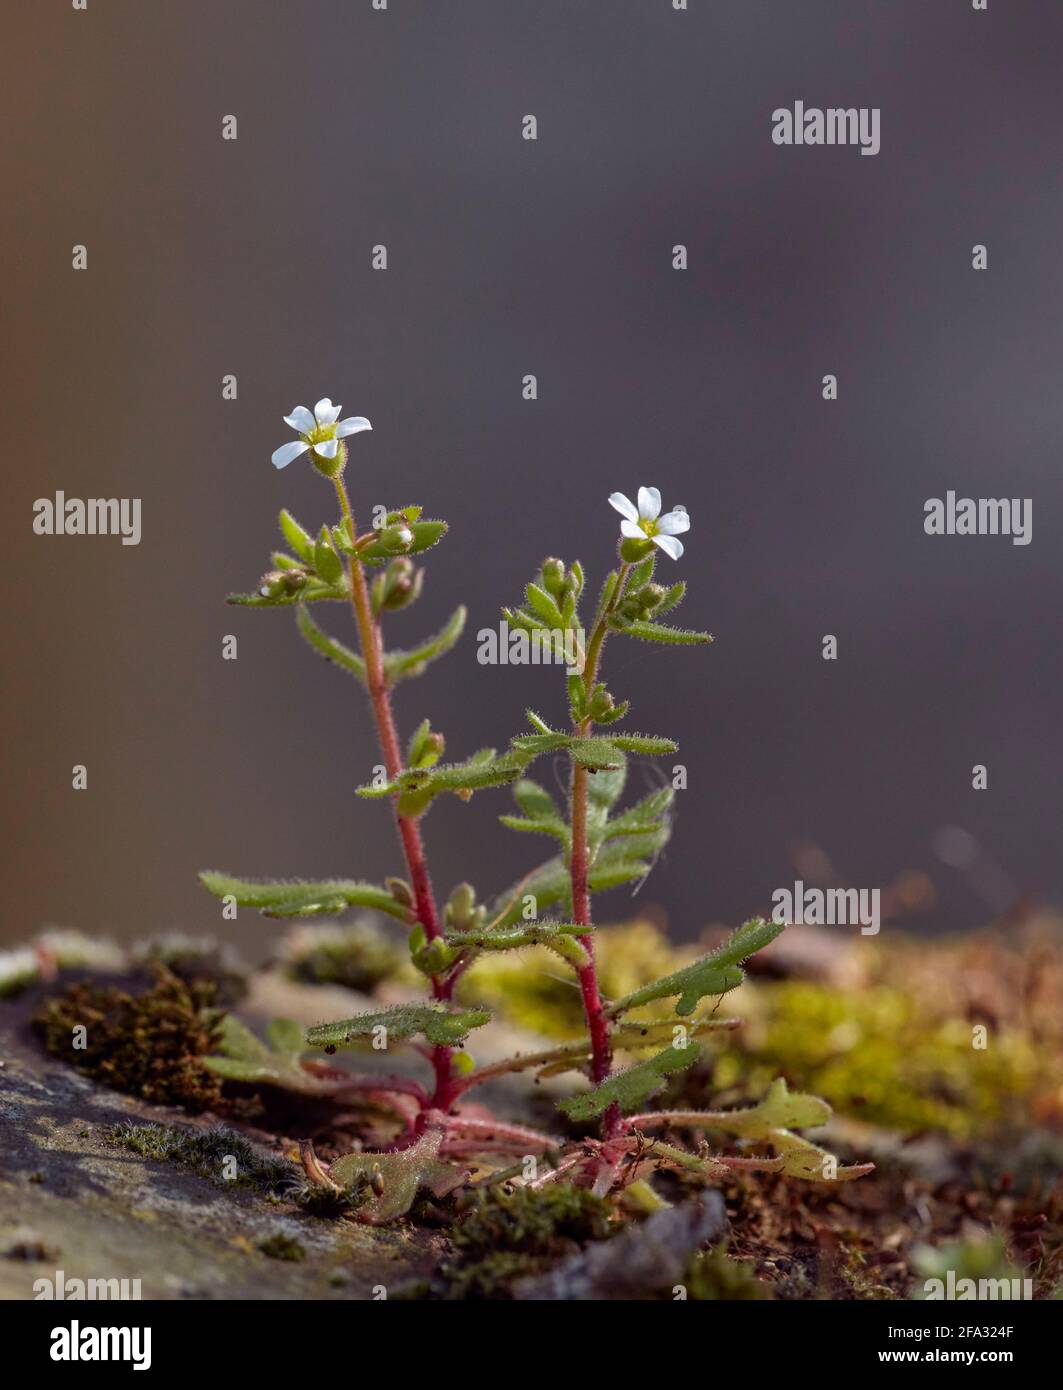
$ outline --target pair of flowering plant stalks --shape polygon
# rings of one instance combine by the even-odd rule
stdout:
[[[755,1107],[731,1111],[648,1111],[644,1107],[674,1074],[692,1066],[712,1032],[737,1024],[714,1013],[722,996],[743,982],[742,964],[783,929],[761,918],[745,922],[721,948],[619,999],[603,999],[595,966],[592,895],[646,877],[669,836],[674,792],[667,784],[621,810],[628,759],[676,753],[672,739],[628,730],[629,702],[616,697],[602,676],[609,639],[683,646],[705,645],[712,637],[663,622],[684,598],[685,583],[661,584],[654,578],[658,553],[679,561],[690,519],[683,506],[663,514],[658,489],[641,487],[636,504],[619,492],[608,499],[622,517],[617,566],[605,576],[589,624],[580,615],[586,600],[583,564],[549,557],[504,617],[512,628],[577,643],[579,659],[565,671],[565,716],[551,723],[534,711],[503,751],[483,747],[460,761],[445,762],[443,734],[424,721],[401,743],[391,693],[454,647],[462,631],[466,610],[459,606],[440,631],[409,649],[384,644],[394,613],[416,602],[424,579],[415,559],[442,539],[447,527],[410,504],[389,510],[372,529],[359,530],[346,483],[347,439],[371,426],[363,416],[347,417],[327,398],[284,417],[300,437],[272,455],[278,469],[305,454],[334,489],[339,516],[311,534],[284,510],[279,521],[285,544],[255,592],[229,599],[250,607],[290,607],[308,645],[363,686],[373,712],[388,780],[358,788],[359,795],[391,802],[406,872],[377,883],[357,879],[254,881],[206,871],[200,879],[213,894],[278,918],[333,915],[354,907],[375,909],[407,925],[411,962],[426,980],[425,999],[299,1030],[279,1023],[264,1044],[237,1024],[227,1030],[213,1067],[224,1076],[315,1094],[361,1094],[394,1116],[395,1137],[381,1152],[356,1152],[325,1163],[304,1143],[303,1160],[309,1182],[342,1196],[360,1195],[359,1218],[378,1224],[405,1215],[422,1188],[440,1197],[464,1184],[510,1180],[536,1189],[563,1179],[644,1210],[662,1202],[650,1180],[662,1168],[712,1181],[736,1168],[828,1181],[859,1177],[872,1165],[839,1166],[834,1156],[794,1132],[826,1123],[830,1107],[777,1081]],[[455,986],[480,956],[545,946],[575,975],[587,1030],[578,1041],[478,1066],[473,1038],[491,1015],[455,1004]],[[486,904],[469,883],[460,883],[439,910],[428,868],[421,824],[439,797],[467,801],[476,791],[510,785],[517,809],[499,818],[507,828],[556,841],[554,854]],[[598,1132],[578,1140],[501,1121],[469,1098],[478,1085],[502,1074],[526,1072],[542,1077],[570,1073],[586,1079],[559,1107],[569,1122]],[[356,1075],[323,1060],[340,1050],[364,1048],[380,1039],[429,1063],[431,1077]],[[350,648],[318,625],[310,606],[328,600],[351,606],[358,642]],[[544,755],[568,760],[568,797],[565,806],[528,773]],[[709,1133],[736,1141],[710,1150]]]

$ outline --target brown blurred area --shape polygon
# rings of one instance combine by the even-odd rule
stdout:
[[[166,928],[221,929],[195,871],[381,878],[401,865],[386,813],[352,794],[377,760],[360,693],[304,649],[288,615],[226,609],[224,593],[251,587],[267,565],[281,505],[311,526],[332,518],[330,489],[303,464],[275,473],[268,455],[291,435],[280,416],[327,394],[375,426],[352,442],[349,479],[358,507],[418,501],[453,527],[429,558],[425,598],[394,620],[392,641],[409,646],[464,599],[470,623],[458,652],[397,698],[405,730],[429,713],[456,757],[516,733],[526,704],[560,721],[564,688],[551,672],[477,666],[475,641],[548,553],[584,560],[594,590],[612,558],[616,523],[605,496],[652,483],[691,512],[683,622],[715,632],[712,649],[661,653],[616,642],[606,664],[612,689],[632,699],[634,727],[678,737],[689,776],[672,845],[638,898],[606,898],[604,916],[659,905],[678,939],[759,908],[795,875],[791,846],[821,844],[846,883],[917,885],[927,928],[965,927],[1001,909],[933,853],[942,827],[960,827],[991,855],[1017,893],[1059,900],[1060,637],[1061,189],[1058,168],[1063,9],[1023,0],[976,15],[967,6],[734,0],[675,13],[668,4],[402,0],[384,14],[346,0],[283,4],[92,0],[83,14],[58,0],[5,14],[3,263],[4,337],[4,940],[57,924],[125,938]],[[425,827],[439,890],[467,877],[489,896],[536,863],[537,844],[497,826],[507,794],[437,807]],[[770,112],[796,100],[882,108],[882,151],[779,149],[770,142]],[[924,536],[923,502],[951,487],[966,495],[1033,498],[1033,544]],[[55,494],[143,499],[144,541],[32,535],[33,500]],[[244,916],[225,930],[250,950],[273,929]],[[972,244],[989,246],[989,271],[971,271]],[[820,399],[826,372],[839,374],[840,400]],[[673,244],[688,245],[690,270],[671,270]],[[538,142],[519,138],[525,113],[539,117]],[[521,400],[524,374],[537,374],[539,401]],[[825,633],[838,635],[839,660],[820,659]],[[71,790],[72,765],[88,767],[88,790]],[[376,243],[388,245],[388,271],[370,269]],[[88,271],[71,270],[73,245],[88,247]],[[239,660],[221,660],[224,635],[238,636]],[[238,141],[220,139],[225,114],[238,117]],[[238,400],[222,401],[224,374],[237,374]],[[976,763],[988,766],[988,791],[970,788]]]

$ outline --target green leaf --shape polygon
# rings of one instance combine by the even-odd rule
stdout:
[[[328,1068],[316,1060],[306,1067],[301,1060],[305,1045],[302,1027],[291,1019],[274,1019],[267,1027],[268,1046],[231,1014],[226,1014],[221,1022],[220,1053],[203,1058],[206,1068],[225,1079],[256,1085],[269,1085],[302,1095],[321,1096],[334,1093],[350,1087],[352,1078],[335,1068]]]
[[[327,585],[311,579],[306,585],[294,592],[284,592],[274,596],[267,596],[257,592],[249,594],[229,594],[225,600],[229,605],[252,607],[281,607],[318,601],[338,601],[349,602],[349,594],[340,586]]]
[[[656,562],[656,553],[652,552],[640,562],[630,571],[626,588],[626,594],[635,594],[652,580]]]
[[[756,917],[741,925],[722,946],[692,964],[635,991],[610,1006],[609,1012],[614,1014],[658,999],[677,996],[676,1013],[681,1016],[689,1015],[703,997],[721,995],[741,985],[744,976],[739,964],[776,938],[784,928],[783,924]]]
[[[306,564],[312,566],[314,562],[314,540],[286,509],[282,509],[279,515],[280,528],[284,537],[292,551]]]
[[[689,1039],[685,1046],[672,1045],[660,1053],[617,1073],[588,1092],[559,1102],[559,1108],[573,1120],[582,1121],[590,1120],[600,1115],[613,1104],[618,1104],[622,1112],[629,1112],[638,1109],[644,1102],[663,1088],[667,1076],[690,1067],[699,1055],[700,1047],[695,1041]]]
[[[561,820],[560,812],[551,794],[539,784],[530,779],[522,778],[515,785],[513,791],[514,800],[526,816],[536,819]]]
[[[610,840],[637,834],[652,833],[657,829],[662,818],[667,815],[674,799],[674,790],[670,787],[665,787],[648,795],[632,807],[610,820],[605,828],[605,839]]]
[[[499,757],[492,748],[482,749],[463,762],[438,765],[432,768],[408,768],[391,782],[379,787],[370,784],[356,789],[358,795],[370,798],[380,797],[398,793],[398,809],[401,816],[414,816],[422,814],[436,796],[444,792],[452,792],[466,801],[475,791],[515,781],[534,754],[513,747]]]
[[[403,679],[420,676],[431,662],[452,649],[457,642],[464,628],[467,612],[465,606],[460,604],[440,631],[416,648],[409,650],[394,650],[386,654],[384,660],[385,676],[390,683],[395,683]]]
[[[327,660],[354,676],[365,685],[366,679],[365,663],[362,657],[340,642],[327,634],[314,622],[305,606],[300,604],[297,608],[296,615],[298,630],[310,646]]]
[[[608,737],[615,748],[625,752],[654,756],[674,753],[678,751],[678,745],[668,738],[635,734],[615,734]]]
[[[341,1157],[331,1164],[329,1175],[334,1182],[347,1191],[357,1191],[372,1184],[373,1195],[357,1211],[358,1220],[370,1224],[385,1224],[407,1214],[419,1190],[426,1187],[437,1199],[446,1196],[465,1180],[466,1173],[454,1165],[440,1160],[438,1156],[444,1132],[439,1128],[429,1128],[416,1143],[405,1149],[386,1153],[356,1152]]]
[[[588,953],[576,938],[587,935],[593,929],[579,924],[548,921],[520,921],[507,926],[478,927],[448,935],[448,945],[487,951],[508,951],[534,946],[545,946],[579,969],[589,961]]]
[[[332,1049],[357,1046],[361,1039],[373,1035],[375,1028],[384,1027],[389,1042],[420,1035],[433,1045],[447,1046],[460,1045],[471,1030],[490,1022],[490,1012],[479,1009],[449,1011],[444,1005],[423,1003],[399,1005],[386,1009],[355,1016],[345,1020],[313,1026],[306,1031],[306,1044],[312,1047]]]
[[[369,907],[409,923],[415,920],[413,912],[401,904],[386,889],[362,882],[347,880],[307,881],[271,881],[239,879],[216,871],[204,871],[198,876],[205,888],[218,898],[233,897],[238,905],[254,908],[269,917],[290,917],[337,913],[354,906]]]
[[[331,534],[327,526],[323,525],[314,546],[314,568],[325,583],[331,585],[337,585],[344,573],[343,564],[333,545]]]
[[[588,780],[587,833],[588,847],[593,862],[599,848],[606,836],[609,813],[623,792],[627,774],[626,763],[613,770],[599,772]]]
[[[706,644],[714,640],[710,633],[677,628],[647,620],[634,620],[616,629],[626,634],[647,641],[679,645]]]
[[[544,622],[548,628],[561,630],[563,625],[561,612],[552,596],[533,582],[529,582],[526,587],[526,597],[528,606],[536,616]]]
[[[583,766],[593,770],[615,770],[624,766],[624,758],[615,739],[590,736],[578,736],[568,738],[568,747],[573,760]]]
[[[609,573],[603,583],[598,600],[595,617],[595,624],[600,621],[612,600],[616,590],[618,579],[618,571],[613,570]]]
[[[803,1092],[790,1093],[784,1078],[775,1079],[758,1105],[730,1111],[672,1111],[653,1117],[654,1123],[676,1128],[721,1130],[747,1142],[768,1144],[776,1151],[777,1158],[722,1158],[722,1162],[733,1167],[778,1172],[791,1177],[808,1180],[848,1181],[861,1177],[874,1168],[874,1164],[838,1165],[832,1154],[805,1138],[793,1133],[791,1129],[817,1127],[827,1123],[832,1113],[829,1105],[819,1097]],[[830,1180],[825,1177],[827,1160],[833,1160],[834,1176]]]
[[[440,520],[421,520],[407,521],[404,516],[403,522],[413,534],[413,542],[405,554],[418,554],[436,545],[442,538],[448,529],[447,523]],[[389,550],[377,539],[358,552],[362,560],[370,564],[384,563],[394,558],[394,552]]]

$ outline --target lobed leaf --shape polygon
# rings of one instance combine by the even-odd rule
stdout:
[[[722,946],[690,965],[638,989],[612,1005],[610,1011],[614,1013],[633,1008],[657,999],[677,996],[676,1013],[682,1016],[690,1014],[703,997],[720,995],[740,985],[744,977],[740,963],[769,943],[784,929],[784,924],[771,922],[760,917],[743,923]]]
[[[663,1088],[667,1076],[690,1067],[699,1055],[700,1045],[689,1039],[685,1046],[672,1045],[660,1053],[615,1074],[588,1092],[560,1101],[558,1107],[572,1119],[582,1121],[594,1119],[615,1103],[624,1112],[635,1110],[649,1098]]]

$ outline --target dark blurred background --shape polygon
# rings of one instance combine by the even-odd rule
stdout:
[[[327,394],[375,426],[352,442],[349,482],[359,508],[416,501],[452,522],[447,542],[429,555],[426,597],[391,625],[400,646],[434,629],[460,598],[471,607],[464,643],[396,701],[405,730],[429,713],[456,757],[516,732],[526,702],[560,720],[563,694],[555,672],[477,666],[475,640],[548,552],[583,559],[596,586],[612,558],[618,520],[605,496],[652,483],[691,512],[683,621],[715,632],[715,647],[681,652],[615,642],[607,663],[612,688],[632,698],[634,727],[678,736],[690,775],[672,845],[635,904],[660,906],[679,939],[758,908],[794,876],[794,843],[820,845],[846,882],[875,887],[910,869],[931,874],[938,895],[919,919],[930,930],[974,925],[1015,891],[1058,897],[1062,574],[1059,558],[1063,6],[994,0],[984,15],[964,0],[692,0],[685,14],[662,0],[395,0],[381,13],[367,0],[88,0],[33,0],[5,10],[3,277],[5,340],[4,938],[15,941],[50,923],[127,937],[166,928],[220,929],[219,909],[194,880],[207,865],[247,875],[382,875],[401,867],[387,813],[351,794],[377,760],[360,691],[305,650],[288,614],[226,609],[223,594],[252,587],[266,566],[282,504],[308,524],[331,518],[331,490],[304,461],[275,473],[269,453],[292,436],[280,416]],[[509,884],[549,847],[498,827],[504,792],[438,804],[425,825],[438,890],[470,876],[486,894]],[[923,502],[947,491],[1033,498],[1033,543],[924,536]],[[804,103],[882,108],[882,153],[773,146],[771,110]],[[143,498],[144,541],[33,536],[33,500],[55,493]],[[996,904],[934,856],[941,827],[962,826],[1005,871]],[[277,932],[246,912],[224,929],[245,949]],[[600,916],[623,917],[635,906],[623,891],[601,901]],[[989,246],[989,272],[971,270],[972,244]],[[820,398],[826,372],[840,376],[840,400]],[[820,659],[824,633],[839,637],[839,661]],[[89,271],[71,271],[73,244],[88,246]],[[71,791],[73,764],[88,765],[89,790]],[[373,244],[388,245],[389,270],[370,269]],[[670,268],[674,243],[689,247],[689,271]],[[539,401],[521,400],[523,374],[538,376]],[[971,790],[973,764],[988,765],[989,790]],[[224,634],[239,636],[239,660],[221,660]],[[238,401],[221,400],[224,374],[238,376]],[[221,140],[224,115],[238,116],[238,141]],[[520,138],[526,113],[539,120],[537,143]],[[345,637],[345,612],[318,610]]]

